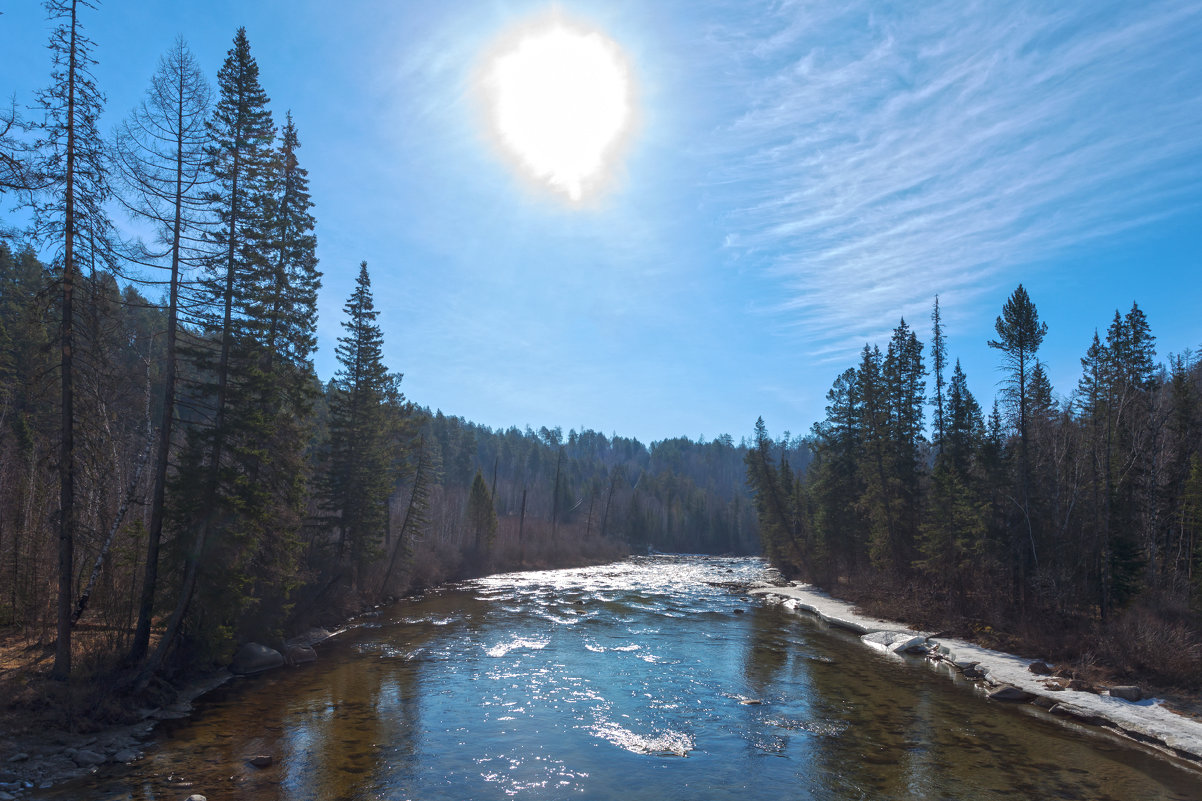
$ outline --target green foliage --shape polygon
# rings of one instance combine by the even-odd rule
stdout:
[[[474,547],[479,555],[485,555],[491,547],[495,537],[497,525],[497,517],[492,496],[480,471],[477,469],[469,493],[465,515],[473,537]]]
[[[388,501],[397,480],[398,459],[403,455],[404,445],[399,439],[404,418],[404,400],[399,391],[399,376],[390,375],[382,360],[383,337],[378,324],[366,262],[362,262],[354,290],[344,307],[346,336],[340,338],[336,353],[340,367],[329,389],[330,417],[330,447],[329,464],[325,479],[325,507],[332,512],[339,532],[338,557],[348,559],[357,577],[368,563],[376,559],[386,530]]]

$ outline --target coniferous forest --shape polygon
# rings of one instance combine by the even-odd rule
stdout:
[[[97,128],[105,101],[90,71],[96,57],[81,18],[94,11],[85,1],[54,0],[53,69],[37,109],[8,108],[0,122],[0,189],[6,218],[0,220],[0,627],[53,652],[52,675],[61,679],[117,669],[131,687],[180,669],[226,661],[240,642],[277,642],[312,623],[334,623],[364,606],[439,582],[499,570],[596,562],[647,549],[744,553],[758,550],[755,509],[744,481],[745,448],[725,436],[708,442],[680,438],[651,444],[587,430],[494,430],[423,407],[405,398],[399,364],[386,364],[368,264],[362,264],[340,321],[336,375],[323,383],[313,369],[321,273],[300,125],[268,101],[270,66],[261,73],[245,31],[238,30],[214,83],[180,39],[165,52],[141,102],[108,137]]]
[[[1082,357],[1079,383],[1057,395],[1038,352],[1047,330],[1029,293],[1020,284],[1002,306],[989,347],[996,350],[1003,377],[998,398],[983,403],[975,399],[944,335],[938,298],[931,313],[928,347],[903,319],[883,350],[866,344],[857,363],[837,376],[827,394],[826,416],[805,439],[812,462],[802,470],[758,419],[747,465],[766,554],[787,573],[857,601],[883,615],[1021,650],[1034,650],[1088,669],[1096,665],[1183,686],[1196,686],[1202,673],[1202,364],[1187,351],[1158,363],[1152,327],[1137,303],[1099,328]]]

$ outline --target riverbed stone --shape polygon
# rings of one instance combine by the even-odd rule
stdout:
[[[135,749],[127,748],[116,752],[112,757],[112,761],[116,763],[127,763],[135,761],[138,757],[138,753]]]
[[[235,674],[244,675],[254,674],[282,666],[284,662],[284,657],[280,652],[258,643],[249,642],[242,645],[238,650],[230,667],[230,671]]]
[[[107,761],[107,758],[103,755],[87,749],[79,749],[69,753],[69,755],[76,764],[82,767],[88,767],[98,765]]]
[[[1027,702],[1035,698],[1034,694],[1016,687],[1009,685],[1003,685],[998,689],[988,694],[988,698],[995,701],[1018,702]]]
[[[185,801],[207,801],[206,796],[199,794],[193,794],[188,797]]]
[[[271,766],[273,762],[273,756],[266,754],[259,754],[249,757],[248,762],[253,766],[259,768],[265,768]]]
[[[1028,665],[1028,671],[1036,675],[1051,675],[1053,669],[1047,663],[1041,660],[1038,660]]]
[[[317,660],[317,653],[311,645],[293,644],[285,647],[284,654],[286,661],[292,665],[298,665],[313,662]]]
[[[1135,702],[1139,701],[1144,697],[1140,687],[1132,685],[1120,685],[1110,687],[1109,692],[1110,696],[1119,698],[1131,702]]]

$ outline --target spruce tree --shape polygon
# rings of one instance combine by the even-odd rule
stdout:
[[[216,221],[208,238],[213,250],[197,315],[205,335],[189,353],[199,372],[209,380],[198,392],[210,415],[208,425],[190,430],[189,448],[176,479],[178,490],[174,515],[189,531],[183,582],[164,637],[141,674],[143,682],[160,666],[179,631],[194,594],[203,560],[214,580],[209,588],[208,629],[199,635],[217,648],[233,634],[234,619],[245,606],[253,584],[246,574],[255,557],[256,539],[265,535],[260,482],[248,480],[257,460],[273,445],[255,430],[254,361],[257,355],[252,322],[260,316],[261,302],[251,278],[267,260],[266,218],[275,129],[244,27],[239,29],[218,75],[218,101],[207,124],[206,168],[213,180],[204,196]],[[260,518],[248,524],[238,516],[248,511]],[[283,489],[295,493],[295,484]]]
[[[962,475],[968,475],[983,444],[985,436],[981,409],[968,387],[966,377],[957,358],[947,393],[945,442],[940,457],[951,463],[952,468]]]
[[[299,165],[299,134],[288,112],[268,178],[267,206],[264,223],[266,258],[251,275],[261,297],[259,313],[253,318],[259,339],[267,355],[269,373],[276,357],[280,357],[295,365],[306,365],[315,347],[316,301],[321,275],[317,268],[315,226],[306,170]]]
[[[477,567],[482,567],[492,546],[497,526],[497,518],[493,496],[490,492],[481,472],[477,469],[469,492],[465,516],[470,530],[472,531],[475,556]]]
[[[338,531],[338,557],[349,560],[352,568],[352,585],[358,587],[364,566],[376,557],[385,528],[388,500],[396,480],[395,462],[390,451],[396,432],[390,424],[395,418],[388,408],[404,401],[397,389],[398,377],[390,375],[382,360],[383,337],[376,320],[379,314],[374,305],[367,263],[362,261],[354,290],[345,305],[342,325],[347,334],[339,339],[336,354],[340,367],[333,381],[330,399],[330,456],[326,492],[326,507],[334,514]]]

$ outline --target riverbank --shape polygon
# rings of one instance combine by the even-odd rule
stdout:
[[[1202,721],[1172,712],[1160,698],[1140,698],[1139,694],[1119,687],[1091,687],[1054,674],[1055,670],[1040,660],[1023,658],[964,641],[909,629],[901,624],[857,613],[853,604],[834,598],[811,585],[795,584],[784,586],[764,586],[751,589],[750,594],[777,601],[815,616],[829,625],[857,633],[866,646],[900,655],[905,652],[926,657],[939,669],[976,681],[982,692],[997,703],[1030,703],[1052,714],[1079,724],[1101,727],[1202,769]],[[1137,700],[1124,700],[1119,693],[1132,695]]]

